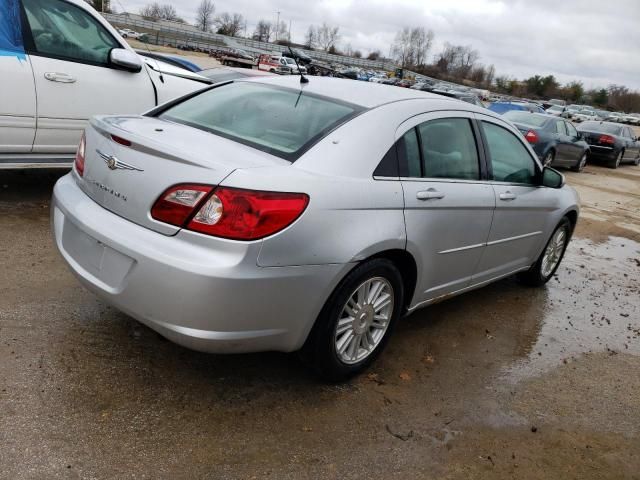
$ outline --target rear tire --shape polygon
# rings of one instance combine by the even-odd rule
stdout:
[[[323,378],[330,381],[343,381],[363,371],[380,355],[387,343],[395,325],[404,308],[404,293],[402,277],[394,263],[387,259],[377,258],[359,265],[346,276],[335,289],[325,304],[301,352],[302,359],[307,363]],[[385,303],[383,309],[377,307]],[[362,290],[362,297],[357,296]],[[391,303],[386,303],[390,299]]]
[[[544,249],[535,264],[528,270],[517,275],[518,278],[523,284],[534,287],[538,287],[547,283],[553,276],[557,270],[563,258],[570,240],[573,229],[572,225],[568,218],[564,217],[554,231],[546,244]],[[562,237],[562,245],[557,244],[560,236]]]
[[[615,160],[611,161],[608,166],[613,169],[617,169],[620,165],[622,161],[622,159],[624,155],[624,150],[621,150],[617,156]]]
[[[587,161],[587,152],[585,151],[578,161],[577,163],[572,169],[577,172],[582,172],[584,169],[586,165]]]

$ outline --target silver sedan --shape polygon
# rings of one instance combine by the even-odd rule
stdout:
[[[430,304],[515,274],[527,285],[544,285],[558,268],[578,218],[578,198],[559,172],[541,165],[520,132],[499,116],[467,103],[414,90],[329,78],[313,78],[302,84],[296,76],[226,82],[172,102],[141,116],[104,116],[93,118],[80,143],[73,171],[56,183],[52,205],[52,225],[58,250],[81,282],[100,297],[178,344],[205,352],[297,351],[328,379],[342,379],[361,371],[381,353],[400,317]]]

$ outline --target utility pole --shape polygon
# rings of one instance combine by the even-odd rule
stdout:
[[[280,11],[277,11],[277,19],[275,33],[275,41],[277,44],[278,39],[279,25]]]
[[[292,40],[290,39],[292,38],[291,33],[292,24],[292,20],[290,19],[289,29],[288,36],[288,40],[290,44]]]

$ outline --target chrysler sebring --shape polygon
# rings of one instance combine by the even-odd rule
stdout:
[[[52,203],[52,225],[58,250],[81,282],[100,297],[180,345],[206,352],[297,351],[325,377],[339,380],[362,370],[381,353],[400,317],[419,308],[516,273],[526,285],[543,286],[558,268],[578,218],[578,198],[559,172],[543,166],[518,130],[498,115],[465,102],[423,92],[333,78],[313,78],[301,84],[296,76],[228,81],[163,105],[143,115],[99,116],[91,119],[78,148],[73,170],[56,184]]]

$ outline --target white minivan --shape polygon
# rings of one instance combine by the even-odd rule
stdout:
[[[82,132],[90,118],[96,114],[139,114],[169,100],[207,86],[211,81],[201,76],[154,59],[139,56],[107,21],[83,0],[2,0],[0,7],[0,168],[17,168],[55,166],[70,166]]]

